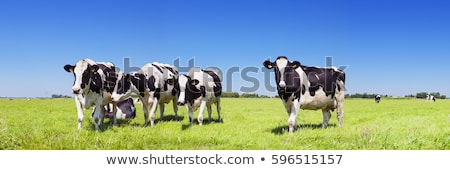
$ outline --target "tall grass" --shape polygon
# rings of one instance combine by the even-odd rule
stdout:
[[[372,100],[367,99],[346,99],[345,104],[344,124],[342,128],[337,127],[336,113],[333,112],[329,127],[325,129],[320,128],[322,117],[321,111],[311,111],[301,110],[297,120],[298,128],[292,136],[287,133],[287,115],[279,99],[235,99],[223,98],[222,103],[222,115],[224,122],[190,126],[188,116],[185,107],[179,107],[180,120],[174,120],[173,111],[170,104],[166,106],[166,111],[162,122],[158,121],[154,127],[143,127],[144,122],[142,108],[138,106],[136,118],[131,120],[120,120],[118,126],[114,126],[106,119],[105,124],[100,131],[95,131],[90,115],[92,110],[86,110],[82,131],[77,131],[77,115],[73,99],[34,99],[30,101],[23,99],[16,99],[12,100],[0,99],[0,149],[21,150],[117,150],[185,150],[189,149],[200,150],[262,150],[266,149],[277,150],[377,150],[448,150],[450,138],[450,100],[437,100],[437,102],[427,102],[423,100],[408,99],[398,100],[382,99],[381,103],[377,104]],[[217,112],[213,109],[213,119],[217,119]],[[159,110],[156,117],[159,118]]]

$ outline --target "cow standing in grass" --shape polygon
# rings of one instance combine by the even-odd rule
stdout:
[[[429,94],[427,95],[426,96],[426,101],[428,101],[433,100],[435,103],[436,99],[433,95]]]
[[[112,63],[100,62],[95,62],[90,59],[84,59],[79,61],[74,65],[65,65],[64,68],[67,72],[73,72],[75,79],[74,83],[72,87],[72,91],[75,96],[75,103],[77,108],[78,114],[78,128],[80,131],[82,127],[83,115],[83,108],[87,109],[93,106],[95,106],[93,113],[93,117],[95,125],[95,129],[98,130],[99,126],[103,125],[105,112],[105,106],[112,102],[113,106],[113,116],[115,126],[117,122],[115,115],[117,111],[116,107],[116,103],[111,101],[111,94],[115,86],[117,79],[117,71],[115,67]]]
[[[119,73],[118,80],[116,87],[114,88],[112,97],[113,101],[118,101],[130,97],[134,93],[138,94],[143,107],[145,121],[144,126],[148,126],[148,119],[150,115],[150,125],[153,126],[156,117],[155,113],[158,105],[160,106],[160,120],[162,120],[165,106],[168,102],[172,101],[175,114],[175,119],[178,119],[178,108],[176,103],[178,94],[175,88],[176,84],[178,81],[178,69],[174,66],[154,62],[145,65],[137,72],[131,74]]]
[[[376,95],[375,98],[375,102],[378,103],[379,103],[381,99],[381,95]]]
[[[203,115],[205,108],[207,109],[209,118],[208,121],[211,122],[212,104],[216,105],[218,116],[218,122],[222,122],[222,119],[220,115],[221,106],[220,105],[220,98],[222,90],[222,76],[218,70],[212,69],[207,69],[203,70],[195,67],[190,69],[188,75],[180,75],[179,80],[179,85],[180,93],[178,101],[178,105],[187,105],[187,110],[189,115],[190,123],[192,126],[194,118],[193,113],[200,107],[198,118],[197,117],[199,125],[203,125]]]
[[[344,105],[345,76],[344,72],[335,68],[320,68],[301,65],[300,62],[296,61],[291,62],[284,56],[280,56],[273,62],[267,60],[262,64],[268,69],[274,69],[275,77],[278,93],[289,116],[288,123],[289,129],[289,133],[292,134],[296,126],[296,120],[299,109],[316,110],[321,109],[323,114],[323,119],[322,128],[327,127],[331,115],[330,111],[337,109],[337,116],[340,128],[342,125],[344,113],[343,107]]]

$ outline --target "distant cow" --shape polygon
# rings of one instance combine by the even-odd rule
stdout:
[[[296,119],[299,109],[316,110],[321,109],[323,113],[323,119],[322,128],[327,127],[331,115],[330,110],[332,111],[337,108],[337,116],[340,128],[342,125],[344,112],[343,108],[344,104],[344,93],[345,73],[342,71],[335,68],[320,68],[301,65],[300,62],[296,61],[291,62],[284,56],[280,56],[273,62],[267,60],[262,64],[268,69],[274,69],[278,93],[289,116],[288,123],[289,129],[289,133],[292,134],[296,125]]]
[[[433,95],[429,94],[427,95],[426,96],[426,100],[428,101],[433,100],[435,103],[436,99]]]
[[[375,102],[378,103],[379,103],[381,99],[381,95],[376,95],[375,98]]]
[[[105,106],[112,102],[111,98],[111,94],[114,88],[115,84],[117,80],[117,71],[115,67],[112,63],[100,62],[95,62],[90,59],[79,60],[75,65],[65,65],[64,68],[67,72],[73,72],[75,79],[72,89],[72,91],[75,96],[75,103],[77,108],[78,114],[78,127],[79,131],[82,127],[83,115],[83,107],[86,109],[96,105],[93,116],[95,125],[95,129],[98,130],[99,126],[103,125],[105,110],[104,106]],[[117,119],[113,116],[114,124],[117,124]],[[117,105],[113,101],[113,108]],[[115,111],[113,111],[115,115],[116,109],[112,109]]]
[[[179,78],[179,84],[180,94],[178,100],[178,105],[187,105],[187,109],[189,114],[190,123],[192,126],[194,118],[193,113],[200,107],[198,118],[199,125],[202,125],[203,121],[203,115],[205,107],[208,109],[209,122],[211,122],[211,116],[212,112],[211,105],[215,103],[218,115],[218,122],[222,122],[222,119],[220,115],[221,106],[220,105],[220,98],[222,90],[222,76],[218,70],[212,69],[207,69],[203,70],[195,67],[190,69],[188,75],[181,75]]]
[[[160,109],[160,120],[162,120],[164,109],[164,105],[172,101],[176,119],[178,119],[178,108],[176,103],[178,94],[174,87],[178,80],[178,69],[174,66],[154,62],[145,65],[137,72],[129,74],[119,73],[118,80],[112,96],[113,101],[118,101],[130,97],[132,93],[138,94],[143,106],[145,121],[144,126],[148,126],[149,108],[150,110],[150,123],[153,127],[155,118],[155,112],[159,103]]]

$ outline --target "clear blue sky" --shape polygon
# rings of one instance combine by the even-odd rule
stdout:
[[[75,1],[21,0],[5,0],[0,3],[0,77],[0,96],[17,97],[42,97],[54,94],[71,94],[73,76],[62,69],[65,64],[73,64],[80,59],[89,58],[98,61],[110,61],[124,69],[124,58],[130,58],[130,66],[139,67],[147,63],[155,61],[171,64],[178,58],[181,66],[187,66],[190,59],[195,59],[195,66],[203,67],[214,66],[225,72],[236,66],[241,72],[244,68],[253,67],[257,68],[259,72],[250,72],[247,76],[257,78],[261,83],[256,93],[276,96],[276,92],[268,92],[264,87],[262,62],[267,59],[273,60],[280,55],[284,55],[305,65],[325,66],[325,56],[333,56],[333,65],[338,67],[344,65],[349,66],[345,69],[347,76],[347,93],[377,93],[401,96],[418,92],[439,92],[450,96],[450,11],[450,2],[430,0],[366,1],[306,0],[291,1],[283,0],[278,1],[210,0],[174,1],[170,0],[146,1],[106,0],[102,1],[80,0]],[[253,86],[254,84],[241,78],[239,73],[234,73],[231,80],[233,85],[231,89],[239,92],[242,86]]]

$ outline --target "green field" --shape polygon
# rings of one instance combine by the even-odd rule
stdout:
[[[264,150],[383,150],[448,150],[450,138],[450,100],[438,100],[434,103],[413,99],[382,99],[381,103],[377,104],[371,99],[346,99],[343,128],[337,128],[336,112],[333,112],[329,127],[321,130],[322,115],[321,111],[300,111],[297,121],[299,128],[292,136],[287,133],[287,114],[284,110],[279,99],[239,99],[223,98],[222,103],[222,115],[224,122],[190,126],[188,116],[185,107],[180,107],[180,121],[173,120],[174,115],[170,103],[166,108],[166,112],[163,123],[158,121],[154,127],[143,127],[144,118],[142,108],[138,106],[136,119],[119,121],[119,126],[112,126],[109,120],[105,120],[105,124],[100,131],[95,131],[92,123],[91,110],[85,110],[85,117],[82,131],[77,131],[77,115],[73,99],[33,99],[29,101],[25,99],[0,99],[0,149],[17,150],[145,150]],[[213,110],[213,119],[217,118],[216,110]],[[157,115],[159,119],[159,110]]]

